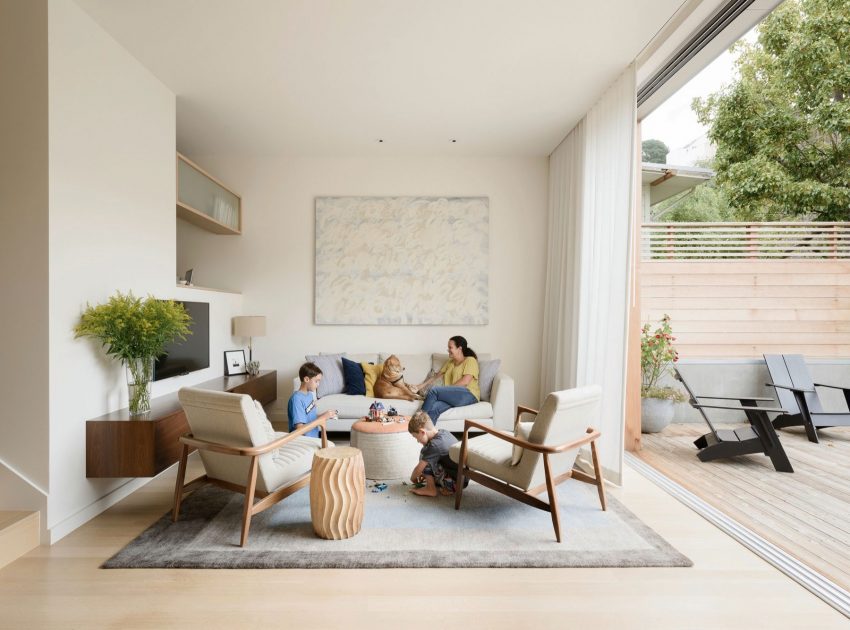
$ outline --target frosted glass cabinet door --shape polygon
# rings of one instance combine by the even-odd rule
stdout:
[[[227,234],[239,234],[241,230],[241,198],[181,155],[177,154],[177,204],[178,216],[213,232]]]

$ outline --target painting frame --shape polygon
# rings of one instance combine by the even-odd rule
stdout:
[[[237,350],[232,350],[224,351],[224,376],[230,376],[243,375],[248,374],[244,348]]]

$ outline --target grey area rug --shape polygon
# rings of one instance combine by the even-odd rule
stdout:
[[[368,482],[362,529],[348,540],[329,541],[316,538],[311,526],[308,488],[301,490],[253,518],[247,547],[238,547],[243,496],[207,485],[185,498],[177,524],[166,514],[104,564],[102,568],[351,568],[500,567],[685,567],[693,564],[610,495],[606,513],[600,509],[595,487],[580,482],[564,482],[558,489],[563,543],[556,543],[549,513],[534,509],[474,483],[465,490],[460,511],[454,511],[454,497],[417,497],[408,492],[410,487],[397,480],[380,493]]]

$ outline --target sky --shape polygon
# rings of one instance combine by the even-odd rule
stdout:
[[[641,124],[642,140],[653,139],[662,140],[671,150],[667,160],[669,164],[692,165],[697,161],[713,154],[706,138],[707,128],[700,124],[691,108],[691,102],[696,97],[704,97],[719,90],[723,85],[731,82],[735,75],[734,62],[736,57],[726,50],[717,58],[644,119]],[[755,41],[756,34],[754,28],[743,37],[750,41]],[[695,141],[694,147],[684,148]]]

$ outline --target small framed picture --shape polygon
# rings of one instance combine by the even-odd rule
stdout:
[[[230,376],[243,374],[247,373],[244,350],[232,350],[224,352],[225,372],[225,376]]]

